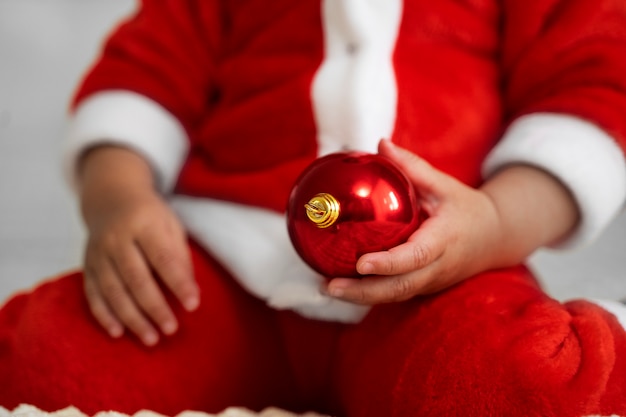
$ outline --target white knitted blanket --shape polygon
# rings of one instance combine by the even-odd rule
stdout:
[[[311,412],[303,414],[296,414],[277,408],[268,408],[259,413],[253,412],[246,409],[233,407],[225,410],[218,414],[211,414],[195,411],[184,411],[175,417],[331,417]],[[23,404],[11,411],[0,406],[0,417],[89,417],[78,409],[73,407],[69,407],[64,409],[53,412],[45,412],[33,406]],[[136,413],[132,416],[114,411],[101,411],[92,417],[167,417],[157,413],[147,410],[143,410]],[[621,417],[615,415],[605,417]],[[589,417],[603,417],[601,416],[586,416]]]
[[[296,414],[276,408],[268,408],[259,413],[253,412],[243,408],[237,408],[233,407],[225,410],[218,414],[211,414],[195,411],[184,411],[175,417],[330,417],[311,412],[303,414]],[[70,407],[52,412],[45,412],[31,405],[24,404],[12,410],[8,410],[0,405],[0,417],[90,417],[74,407]],[[131,417],[129,415],[113,411],[100,411],[92,417]],[[158,413],[147,410],[143,410],[134,414],[133,417],[166,417]]]

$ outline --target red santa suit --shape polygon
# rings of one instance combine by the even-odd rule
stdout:
[[[0,312],[0,375],[0,404],[10,407],[25,401],[51,410],[73,404],[90,413],[107,408],[131,413],[145,407],[171,415],[185,409],[216,411],[235,404],[258,409],[271,404],[299,410],[311,408],[344,416],[486,415],[567,416],[626,413],[626,341],[624,308],[617,303],[558,302],[547,296],[524,266],[483,273],[438,294],[369,309],[319,294],[320,277],[300,260],[289,242],[284,216],[287,198],[297,176],[316,157],[346,148],[375,152],[379,138],[389,138],[470,186],[479,186],[484,177],[510,163],[532,164],[552,173],[568,187],[580,207],[582,222],[562,248],[588,243],[609,224],[626,199],[626,166],[621,148],[626,145],[626,10],[619,0],[430,2],[418,0],[209,1],[144,1],[138,13],[118,27],[77,92],[65,163],[71,179],[76,160],[86,148],[108,142],[132,148],[150,161],[161,187],[189,231],[195,272],[203,294],[201,309],[191,314],[180,312],[181,331],[155,348],[144,348],[129,338],[111,340],[93,321],[83,298],[80,273],[62,277],[12,299]]]

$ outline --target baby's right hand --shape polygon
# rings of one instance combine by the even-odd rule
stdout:
[[[144,161],[128,150],[108,147],[89,152],[85,158],[80,172],[82,213],[88,230],[88,236],[84,264],[85,290],[90,309],[99,323],[114,337],[120,337],[126,327],[147,345],[155,345],[160,338],[156,326],[166,335],[174,334],[178,327],[178,323],[159,285],[158,280],[177,297],[187,311],[195,310],[199,303],[199,291],[194,278],[184,230],[178,219],[152,185],[151,174]]]

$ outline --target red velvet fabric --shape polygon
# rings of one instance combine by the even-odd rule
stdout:
[[[177,192],[224,199],[283,211],[293,182],[302,169],[317,156],[317,133],[311,101],[311,82],[325,55],[320,0],[233,1],[145,0],[138,14],[113,32],[102,54],[77,91],[75,103],[98,91],[116,89],[133,90],[157,101],[179,119],[189,133],[191,150],[178,182]],[[474,186],[481,182],[480,170],[484,158],[513,118],[533,112],[564,112],[588,119],[610,132],[622,145],[626,145],[626,76],[626,13],[622,0],[460,0],[405,0],[393,57],[398,94],[393,141],[418,153],[433,165]]]
[[[189,409],[216,412],[234,404],[259,410],[267,406],[279,406],[298,411],[313,409],[338,416],[363,417],[432,415],[495,416],[541,416],[626,415],[626,334],[614,317],[595,305],[583,301],[561,304],[546,296],[523,266],[480,275],[437,295],[377,307],[357,326],[305,319],[293,313],[273,311],[238,287],[229,275],[192,244],[193,262],[202,293],[201,309],[191,314],[177,309],[181,331],[152,348],[144,347],[130,335],[116,341],[108,337],[90,316],[83,297],[80,273],[49,280],[31,292],[15,296],[0,311],[0,404],[9,409],[26,402],[50,411],[73,405],[90,414],[106,409],[130,413],[147,408],[170,416]]]
[[[147,348],[130,336],[117,340],[111,339],[92,318],[82,292],[82,274],[76,273],[46,282],[29,294],[16,295],[0,312],[0,403],[7,409],[22,403],[29,403],[49,411],[74,405],[91,414],[101,410],[117,410],[131,414],[145,407],[172,415],[187,408],[217,411],[242,402],[256,408],[289,397],[292,392],[288,367],[281,361],[284,352],[276,342],[281,336],[272,311],[243,291],[218,267],[195,251],[193,261],[203,297],[202,307],[191,315],[172,302],[180,321],[180,331],[173,337],[164,339],[157,348]]]

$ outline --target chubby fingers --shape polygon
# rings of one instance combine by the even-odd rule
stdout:
[[[110,235],[101,241],[88,244],[85,262],[85,291],[92,313],[100,324],[114,337],[120,336],[126,327],[147,345],[155,345],[159,339],[157,328],[166,335],[174,334],[178,327],[178,322],[158,283],[157,278],[162,280],[181,302],[188,311],[194,310],[199,304],[199,292],[192,273],[192,269],[187,246],[182,233],[176,238],[174,233],[166,233],[170,239],[159,239],[152,230],[141,235],[135,240],[120,239],[115,235]]]
[[[432,220],[427,220],[406,242],[390,249],[391,250],[370,253],[363,255],[358,259],[356,267],[358,272],[363,275],[387,275],[385,276],[404,274],[421,269],[431,264],[443,255],[445,248],[445,232],[432,225],[436,223]]]
[[[165,237],[157,230],[147,232],[145,236],[141,241],[141,247],[146,258],[151,266],[166,285],[172,292],[187,311],[193,311],[198,307],[200,300],[198,287],[193,275],[191,260],[184,232],[178,229],[170,232]]]
[[[415,273],[390,276],[369,276],[361,279],[349,278],[335,278],[328,283],[327,291],[330,296],[358,304],[371,305],[393,302],[400,302],[411,298],[419,294],[425,293],[424,289],[429,285],[428,274],[426,270],[419,274]]]
[[[431,165],[426,160],[411,152],[395,145],[390,140],[381,140],[378,147],[379,153],[395,162],[405,174],[416,189],[423,202],[430,204],[436,203],[448,190],[455,180],[451,177],[435,168]]]
[[[85,271],[85,289],[93,314],[103,327],[114,337],[122,333],[121,328],[126,327],[147,345],[155,345],[159,339],[159,333],[153,324],[157,325],[164,334],[172,334],[178,329],[178,323],[164,296],[156,282],[138,247],[133,244],[117,248],[106,256],[95,255],[86,262],[87,267]]]
[[[108,332],[112,337],[118,337],[122,334],[125,327],[140,338],[143,343],[150,346],[156,344],[159,338],[158,333],[153,325],[140,308],[140,304],[130,287],[139,285],[150,286],[141,282],[145,279],[139,274],[130,279],[133,284],[127,284],[119,271],[129,268],[125,265],[119,269],[110,258],[91,255],[88,250],[85,271],[85,292],[92,312],[96,319]],[[147,297],[141,296],[142,303],[146,303]]]
[[[445,252],[445,240],[439,236],[439,231],[427,221],[424,226],[412,235],[408,242],[386,251],[365,254],[357,261],[357,271],[366,276],[360,279],[337,278],[329,281],[327,289],[330,296],[361,304],[375,304],[387,302],[403,301],[416,295],[425,293],[430,291],[434,267]]]
[[[120,337],[124,331],[124,326],[109,306],[103,296],[99,285],[98,276],[100,275],[95,269],[89,268],[85,268],[84,273],[84,289],[88,304],[93,315],[101,326],[108,332],[111,337],[116,338]]]

